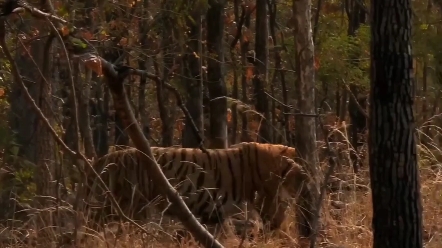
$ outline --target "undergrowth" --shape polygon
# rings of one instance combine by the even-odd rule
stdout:
[[[153,218],[144,227],[148,230],[147,234],[126,225],[110,224],[105,233],[95,233],[91,229],[86,236],[83,228],[78,229],[78,239],[80,243],[69,242],[72,232],[75,228],[75,223],[63,221],[72,218],[76,214],[71,211],[72,207],[67,204],[60,203],[56,208],[44,211],[50,211],[55,223],[64,223],[57,226],[44,225],[44,232],[36,232],[36,226],[42,226],[40,216],[43,210],[21,208],[20,220],[13,220],[3,221],[0,227],[0,247],[128,247],[154,247],[158,248],[167,247],[197,247],[196,243],[191,240],[179,244],[171,237],[180,224],[171,220],[161,219],[162,227],[160,228],[158,224],[161,220]],[[336,171],[327,186],[328,190],[322,207],[320,231],[317,242],[317,247],[336,248],[340,247],[357,248],[367,248],[372,246],[372,233],[371,226],[372,210],[367,155],[364,159],[362,169],[356,177],[350,166],[344,165]],[[421,188],[424,211],[424,242],[426,248],[440,248],[442,243],[442,167],[438,160],[442,152],[436,149],[425,149],[419,146]],[[291,208],[282,229],[251,240],[244,240],[234,235],[232,231],[227,228],[223,235],[219,237],[220,242],[227,247],[308,247],[308,240],[299,238],[296,229],[294,208]],[[325,159],[322,166],[326,168]],[[250,232],[257,234],[254,230]]]

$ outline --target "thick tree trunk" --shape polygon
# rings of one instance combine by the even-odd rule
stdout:
[[[210,148],[227,148],[227,98],[226,100],[227,91],[223,73],[224,55],[223,46],[224,18],[224,0],[218,1],[209,1],[210,8],[207,13],[207,45],[209,57],[207,60],[208,66],[207,84],[211,101],[210,102],[210,128],[209,132],[210,144]]]
[[[369,135],[369,154],[373,209],[373,222],[374,248],[412,248],[423,247],[422,236],[422,208],[416,146],[415,122],[413,111],[414,88],[412,55],[411,46],[411,0],[373,0],[371,5],[373,18],[372,22],[371,63],[371,82]]]
[[[295,21],[295,37],[297,72],[298,76],[296,84],[297,98],[297,107],[303,114],[315,114],[315,82],[314,59],[314,48],[311,23],[311,0],[293,0],[293,13]],[[311,117],[299,116],[295,122],[295,146],[298,152],[298,163],[303,164],[312,177],[312,186],[302,192],[301,202],[299,202],[298,221],[301,235],[310,236],[313,232],[315,227],[311,225],[315,222],[315,211],[317,199],[319,195],[319,187],[317,181],[319,170],[317,169],[318,163],[318,158],[316,148],[316,130],[315,119]]]

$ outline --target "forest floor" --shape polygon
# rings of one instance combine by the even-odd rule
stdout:
[[[322,224],[316,247],[339,248],[367,248],[372,247],[372,236],[371,225],[372,211],[371,196],[369,186],[369,179],[368,166],[366,164],[357,178],[348,166],[340,171],[348,171],[335,174],[335,181],[328,185],[336,189],[340,184],[340,189],[328,193],[324,199],[321,218]],[[424,239],[426,248],[441,248],[442,242],[442,167],[421,166],[420,167],[422,196],[424,209]],[[132,248],[143,247],[154,247],[158,248],[175,247],[198,247],[194,242],[190,241],[184,244],[179,244],[172,240],[170,233],[177,225],[165,228],[161,233],[157,229],[149,236],[138,234],[140,232],[130,231],[126,228],[118,238],[109,233],[93,235],[83,240],[83,247],[92,247],[96,248],[103,247],[128,247]],[[289,216],[281,230],[268,234],[253,241],[245,241],[231,234],[226,234],[218,240],[226,247],[252,247],[308,247],[308,240],[300,239],[296,231],[295,216],[291,208]],[[0,247],[78,247],[71,245],[58,245],[54,241],[58,235],[54,232],[54,239],[48,243],[34,240],[25,244],[9,245],[3,246],[0,242]],[[27,236],[31,236],[32,230],[27,230]],[[0,229],[0,236],[6,232]]]

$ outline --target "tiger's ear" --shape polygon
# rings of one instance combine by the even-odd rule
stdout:
[[[279,149],[280,151],[279,155],[287,155],[289,151],[289,147],[287,146],[281,146],[281,149]]]

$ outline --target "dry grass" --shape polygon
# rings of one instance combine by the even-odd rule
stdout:
[[[344,167],[340,172],[334,175],[340,180],[335,180],[329,185],[336,189],[337,184],[347,186],[327,194],[323,204],[321,233],[318,238],[317,247],[331,247],[367,248],[372,246],[371,220],[372,214],[371,197],[369,187],[369,179],[366,162],[359,178],[355,177],[348,166]],[[421,154],[422,159],[420,165],[423,204],[424,208],[424,226],[425,232],[424,237],[426,248],[440,248],[442,243],[442,171],[441,166]],[[139,247],[151,247],[162,248],[180,246],[170,237],[177,225],[169,223],[160,231],[155,224],[148,225],[150,235],[142,234],[132,229],[122,228],[118,238],[114,235],[115,229],[104,234],[96,233],[83,238],[81,247],[128,247],[132,248]],[[53,228],[45,233],[46,238],[36,238],[32,227],[38,218],[34,217],[34,221],[14,228],[0,228],[0,242],[0,247],[79,247],[72,244],[59,245],[65,241],[60,236],[62,229],[73,230],[72,224],[64,228]],[[290,209],[289,217],[284,224],[284,228],[280,231],[268,234],[253,241],[244,241],[243,247],[307,247],[307,240],[300,239],[296,232],[294,213]],[[233,235],[227,228],[227,233],[219,239],[227,247],[238,247],[243,240]],[[181,247],[197,247],[193,240],[181,245]],[[360,185],[356,190],[348,189],[353,185]]]

